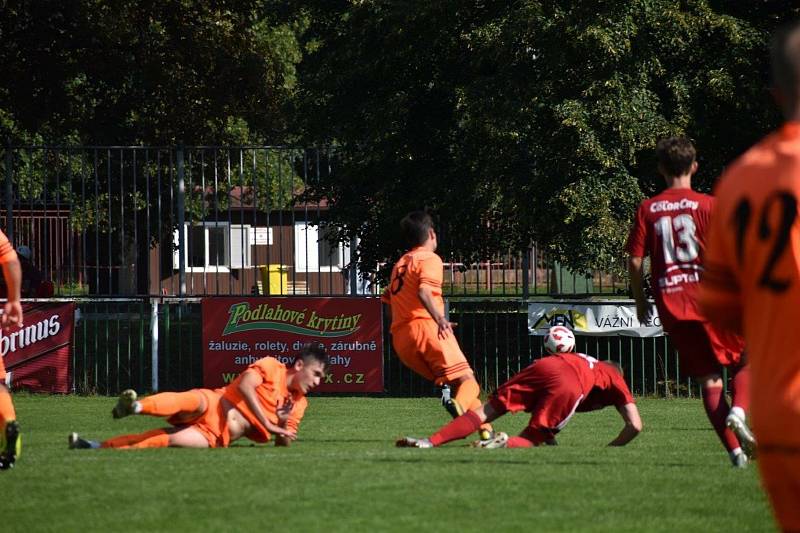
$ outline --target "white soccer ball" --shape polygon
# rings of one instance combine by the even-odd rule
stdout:
[[[553,326],[548,331],[544,338],[544,344],[545,348],[548,352],[553,354],[558,353],[567,353],[574,352],[575,346],[575,337],[572,331],[568,328],[564,326]]]

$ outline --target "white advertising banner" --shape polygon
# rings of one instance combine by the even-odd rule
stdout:
[[[528,309],[528,326],[530,335],[544,335],[552,325],[565,325],[578,335],[650,337],[660,336],[664,334],[656,307],[652,304],[647,320],[641,324],[637,318],[635,303],[629,300],[615,301],[608,300],[593,302],[576,302],[562,301],[530,303]]]

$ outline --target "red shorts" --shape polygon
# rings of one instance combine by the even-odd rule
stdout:
[[[181,414],[172,416],[166,420],[171,424],[177,426],[192,426],[206,438],[210,448],[228,447],[230,440],[230,433],[227,424],[227,415],[223,408],[222,401],[222,394],[210,389],[194,389],[188,392],[202,394],[206,401],[206,410],[201,414],[189,417]]]
[[[718,329],[707,322],[693,321],[678,321],[668,331],[672,342],[678,351],[680,369],[684,374],[696,378],[721,373],[722,367],[739,366],[744,345],[743,339],[736,334]]]
[[[514,412],[523,411],[532,413],[528,426],[534,433],[554,434],[561,430],[569,420],[584,397],[580,383],[573,369],[559,358],[553,357],[544,357],[521,371],[497,389],[489,398],[490,405],[497,411],[501,413],[508,411]]]

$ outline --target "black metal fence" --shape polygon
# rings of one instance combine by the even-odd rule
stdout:
[[[115,394],[120,390],[131,387],[141,390],[179,390],[202,386],[202,329],[199,300],[167,299],[155,303],[148,299],[84,300],[78,301],[79,319],[76,326],[73,360],[75,391],[81,393]],[[529,335],[527,325],[527,303],[521,300],[477,300],[451,299],[450,318],[457,323],[456,334],[483,388],[490,391],[543,354],[541,338]],[[603,360],[609,359],[620,363],[626,371],[626,378],[634,394],[667,397],[687,397],[697,395],[698,391],[680,371],[675,353],[666,337],[640,339],[628,337],[580,337],[576,338],[578,350]],[[435,393],[433,385],[404,367],[392,352],[388,324],[384,319],[384,370],[386,394],[396,396],[423,396]]]
[[[350,265],[351,252],[359,242],[328,242],[331,228],[326,226],[327,201],[305,201],[305,193],[332,174],[335,158],[330,149],[262,146],[187,146],[153,147],[100,146],[7,146],[1,148],[5,178],[4,197],[0,218],[5,221],[4,230],[16,246],[25,245],[32,250],[32,261],[54,285],[55,296],[141,297],[267,294],[337,295],[375,293],[379,288]],[[626,280],[599,271],[587,276],[573,274],[534,245],[529,250],[512,250],[471,264],[456,257],[445,257],[445,292],[450,295],[526,297],[540,295],[595,294],[627,294]]]

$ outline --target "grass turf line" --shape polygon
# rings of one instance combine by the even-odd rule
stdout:
[[[287,450],[240,441],[231,450],[67,450],[66,436],[73,429],[92,439],[160,427],[163,421],[147,417],[111,418],[112,397],[38,396],[17,394],[15,400],[26,446],[15,470],[0,472],[4,531],[242,531],[254,529],[300,531],[480,531],[493,530],[586,531],[775,531],[754,465],[742,472],[733,469],[705,418],[699,400],[639,400],[645,427],[643,434],[626,448],[606,448],[622,424],[614,410],[576,415],[559,437],[559,446],[525,450],[477,450],[465,447],[466,440],[433,450],[394,449],[393,440],[402,435],[428,435],[449,418],[436,399],[311,398],[299,441]],[[526,414],[501,418],[496,429],[516,433],[526,424]]]

